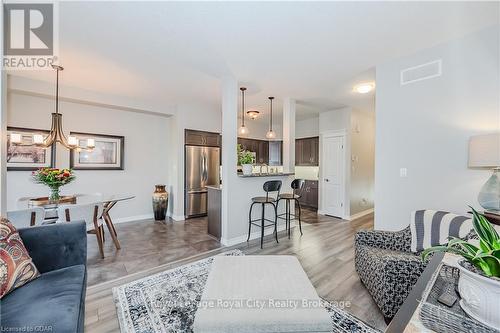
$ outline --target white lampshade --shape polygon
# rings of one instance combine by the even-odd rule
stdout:
[[[35,134],[34,136],[33,134],[33,143],[38,145],[43,144],[44,140],[43,135],[39,134]]]
[[[77,138],[73,136],[69,136],[68,138],[68,142],[69,146],[72,146],[73,147],[78,145],[78,140]]]
[[[13,144],[20,144],[22,142],[22,138],[21,134],[17,133],[11,133],[10,136],[10,142]]]
[[[468,163],[469,167],[474,168],[495,168],[500,167],[500,133],[494,133],[492,134],[480,135],[471,137],[469,141],[469,159]]]
[[[87,139],[87,147],[90,148],[94,148],[95,146],[95,140],[91,138]]]

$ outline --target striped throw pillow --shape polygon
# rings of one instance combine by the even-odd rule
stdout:
[[[412,238],[411,243],[411,250],[414,252],[419,252],[429,247],[448,243],[448,237],[452,236],[462,238],[466,237],[469,232],[473,229],[472,218],[470,217],[462,216],[443,211],[425,210],[420,210],[412,212],[410,226]]]

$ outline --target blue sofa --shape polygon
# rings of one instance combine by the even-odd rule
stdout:
[[[87,246],[85,222],[72,222],[19,229],[20,235],[36,266],[40,272],[41,276],[8,294],[1,301],[1,315],[0,326],[2,332],[13,331],[34,332],[38,331],[65,332],[71,333],[84,331],[86,281],[87,275],[86,268]]]

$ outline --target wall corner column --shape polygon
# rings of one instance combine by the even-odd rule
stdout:
[[[283,103],[283,172],[294,172],[295,168],[295,123],[296,105],[296,101],[289,97],[285,97]]]
[[[222,163],[222,182],[221,233],[221,241],[224,245],[229,238],[229,225],[231,218],[231,202],[229,192],[238,192],[238,183],[236,171],[237,157],[237,127],[238,91],[238,82],[233,76],[227,76],[222,79],[222,153],[221,157]]]

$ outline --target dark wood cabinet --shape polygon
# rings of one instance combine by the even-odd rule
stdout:
[[[302,193],[302,196],[299,201],[300,201],[301,206],[308,207],[314,209],[318,209],[318,181],[308,180],[306,180],[304,186]]]
[[[221,135],[218,133],[209,132],[193,130],[185,129],[185,144],[188,145],[204,146],[219,147],[221,146]]]
[[[258,149],[256,159],[258,164],[269,164],[269,142],[267,141],[260,141],[258,145],[259,148]]]
[[[242,138],[238,138],[237,143],[240,144],[242,149],[250,151],[256,153],[256,157],[255,164],[269,164],[269,141],[254,139]]]
[[[319,166],[319,137],[312,137],[308,138],[296,139],[295,144],[295,166]]]

